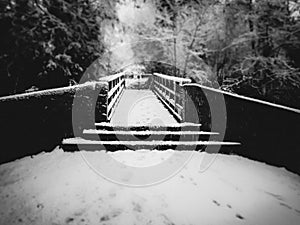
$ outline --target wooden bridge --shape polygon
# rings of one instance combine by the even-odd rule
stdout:
[[[106,121],[96,121],[95,126],[84,129],[80,137],[64,139],[62,145],[65,150],[107,150],[112,151],[130,149],[136,150],[141,149],[152,149],[163,150],[167,149],[186,150],[202,150],[207,146],[234,145],[240,145],[236,142],[226,142],[217,138],[219,134],[218,130],[213,131],[202,129],[204,127],[197,121],[187,121],[188,96],[183,86],[192,83],[190,79],[174,77],[156,73],[142,75],[142,77],[147,78],[144,89],[130,89],[126,88],[126,76],[122,73],[101,78],[101,82],[105,82],[108,89],[106,96]]]

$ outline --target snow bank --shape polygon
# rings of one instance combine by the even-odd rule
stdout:
[[[145,188],[131,188],[114,184],[100,177],[85,164],[79,152],[69,153],[57,149],[50,153],[42,153],[32,158],[28,157],[9,163],[0,166],[0,224],[30,224],[35,225],[46,224],[118,224],[125,225],[140,224],[165,224],[188,225],[211,224],[223,225],[246,224],[298,225],[300,220],[300,177],[285,170],[243,158],[238,156],[218,155],[215,161],[209,169],[204,172],[199,172],[199,163],[206,153],[195,153],[192,159],[180,173],[163,183]],[[141,151],[135,152],[127,151],[125,152],[106,153],[125,163],[138,166],[142,162],[151,164],[160,162],[169,157],[172,151],[161,152],[157,151]],[[97,157],[98,152],[90,152],[93,156]],[[183,156],[188,152],[179,152]]]

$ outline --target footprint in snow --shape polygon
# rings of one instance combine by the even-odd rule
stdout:
[[[282,202],[280,202],[280,205],[285,207],[291,210],[293,208],[288,205]]]
[[[236,217],[241,220],[244,220],[245,218],[239,214],[236,214]]]
[[[142,208],[140,204],[135,202],[132,202],[133,206],[133,210],[137,212],[142,212]]]
[[[105,215],[100,218],[100,222],[102,222],[109,221],[109,220],[118,216],[122,213],[121,210],[117,210],[119,209],[115,210],[114,210],[108,214]]]
[[[70,217],[66,218],[65,222],[66,220],[66,223],[70,223],[74,221],[74,218]]]
[[[293,210],[298,213],[299,214],[300,214],[300,210],[296,209]]]
[[[220,206],[220,203],[215,200],[213,200],[213,203],[217,205],[218,206]]]
[[[174,225],[176,224],[172,222],[165,214],[161,214],[161,215],[164,219],[164,224],[169,225]]]

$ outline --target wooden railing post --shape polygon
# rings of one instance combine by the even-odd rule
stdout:
[[[188,102],[187,96],[187,92],[185,88],[183,87],[181,91],[181,96],[183,108],[182,110],[182,114],[183,122],[187,122],[186,114],[187,106],[187,100]]]

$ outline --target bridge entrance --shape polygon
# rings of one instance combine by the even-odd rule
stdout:
[[[144,97],[150,99],[143,101],[150,103],[153,107],[154,112],[158,112],[158,108],[163,119],[167,118],[165,111],[161,104],[162,103],[172,116],[179,122],[183,122],[185,118],[185,98],[186,100],[185,92],[182,86],[192,81],[189,79],[169,76],[157,73],[140,75],[139,78],[131,78],[127,79],[124,73],[120,73],[110,76],[104,77],[99,81],[107,83],[108,90],[107,95],[107,108],[106,113],[107,117],[107,121],[114,123],[124,123],[120,120],[124,119],[127,115],[122,114],[122,112],[129,112],[131,106],[139,102],[139,99]],[[140,84],[139,89],[135,91],[129,91],[132,86],[132,80],[136,79],[138,83],[142,80],[144,81],[144,85]],[[121,98],[125,92],[126,94],[122,99],[121,106],[118,106]],[[164,122],[172,122],[170,118]],[[141,119],[140,123],[144,122],[144,119],[140,118]],[[117,115],[113,115],[117,112]]]
[[[206,146],[235,145],[239,145],[239,143],[229,142],[224,142],[218,139],[218,131],[211,132],[206,130],[201,130],[201,124],[197,123],[189,123],[185,122],[186,114],[186,105],[187,97],[183,85],[192,82],[188,79],[173,77],[161,74],[141,75],[141,79],[148,77],[147,85],[140,89],[126,89],[126,76],[122,73],[103,78],[101,82],[107,82],[106,107],[106,122],[100,121],[95,123],[94,127],[84,129],[81,137],[70,138],[63,141],[63,149],[68,150],[107,150],[111,151],[131,149],[133,150],[144,149],[151,149],[164,150],[168,149],[183,150],[203,150]]]

